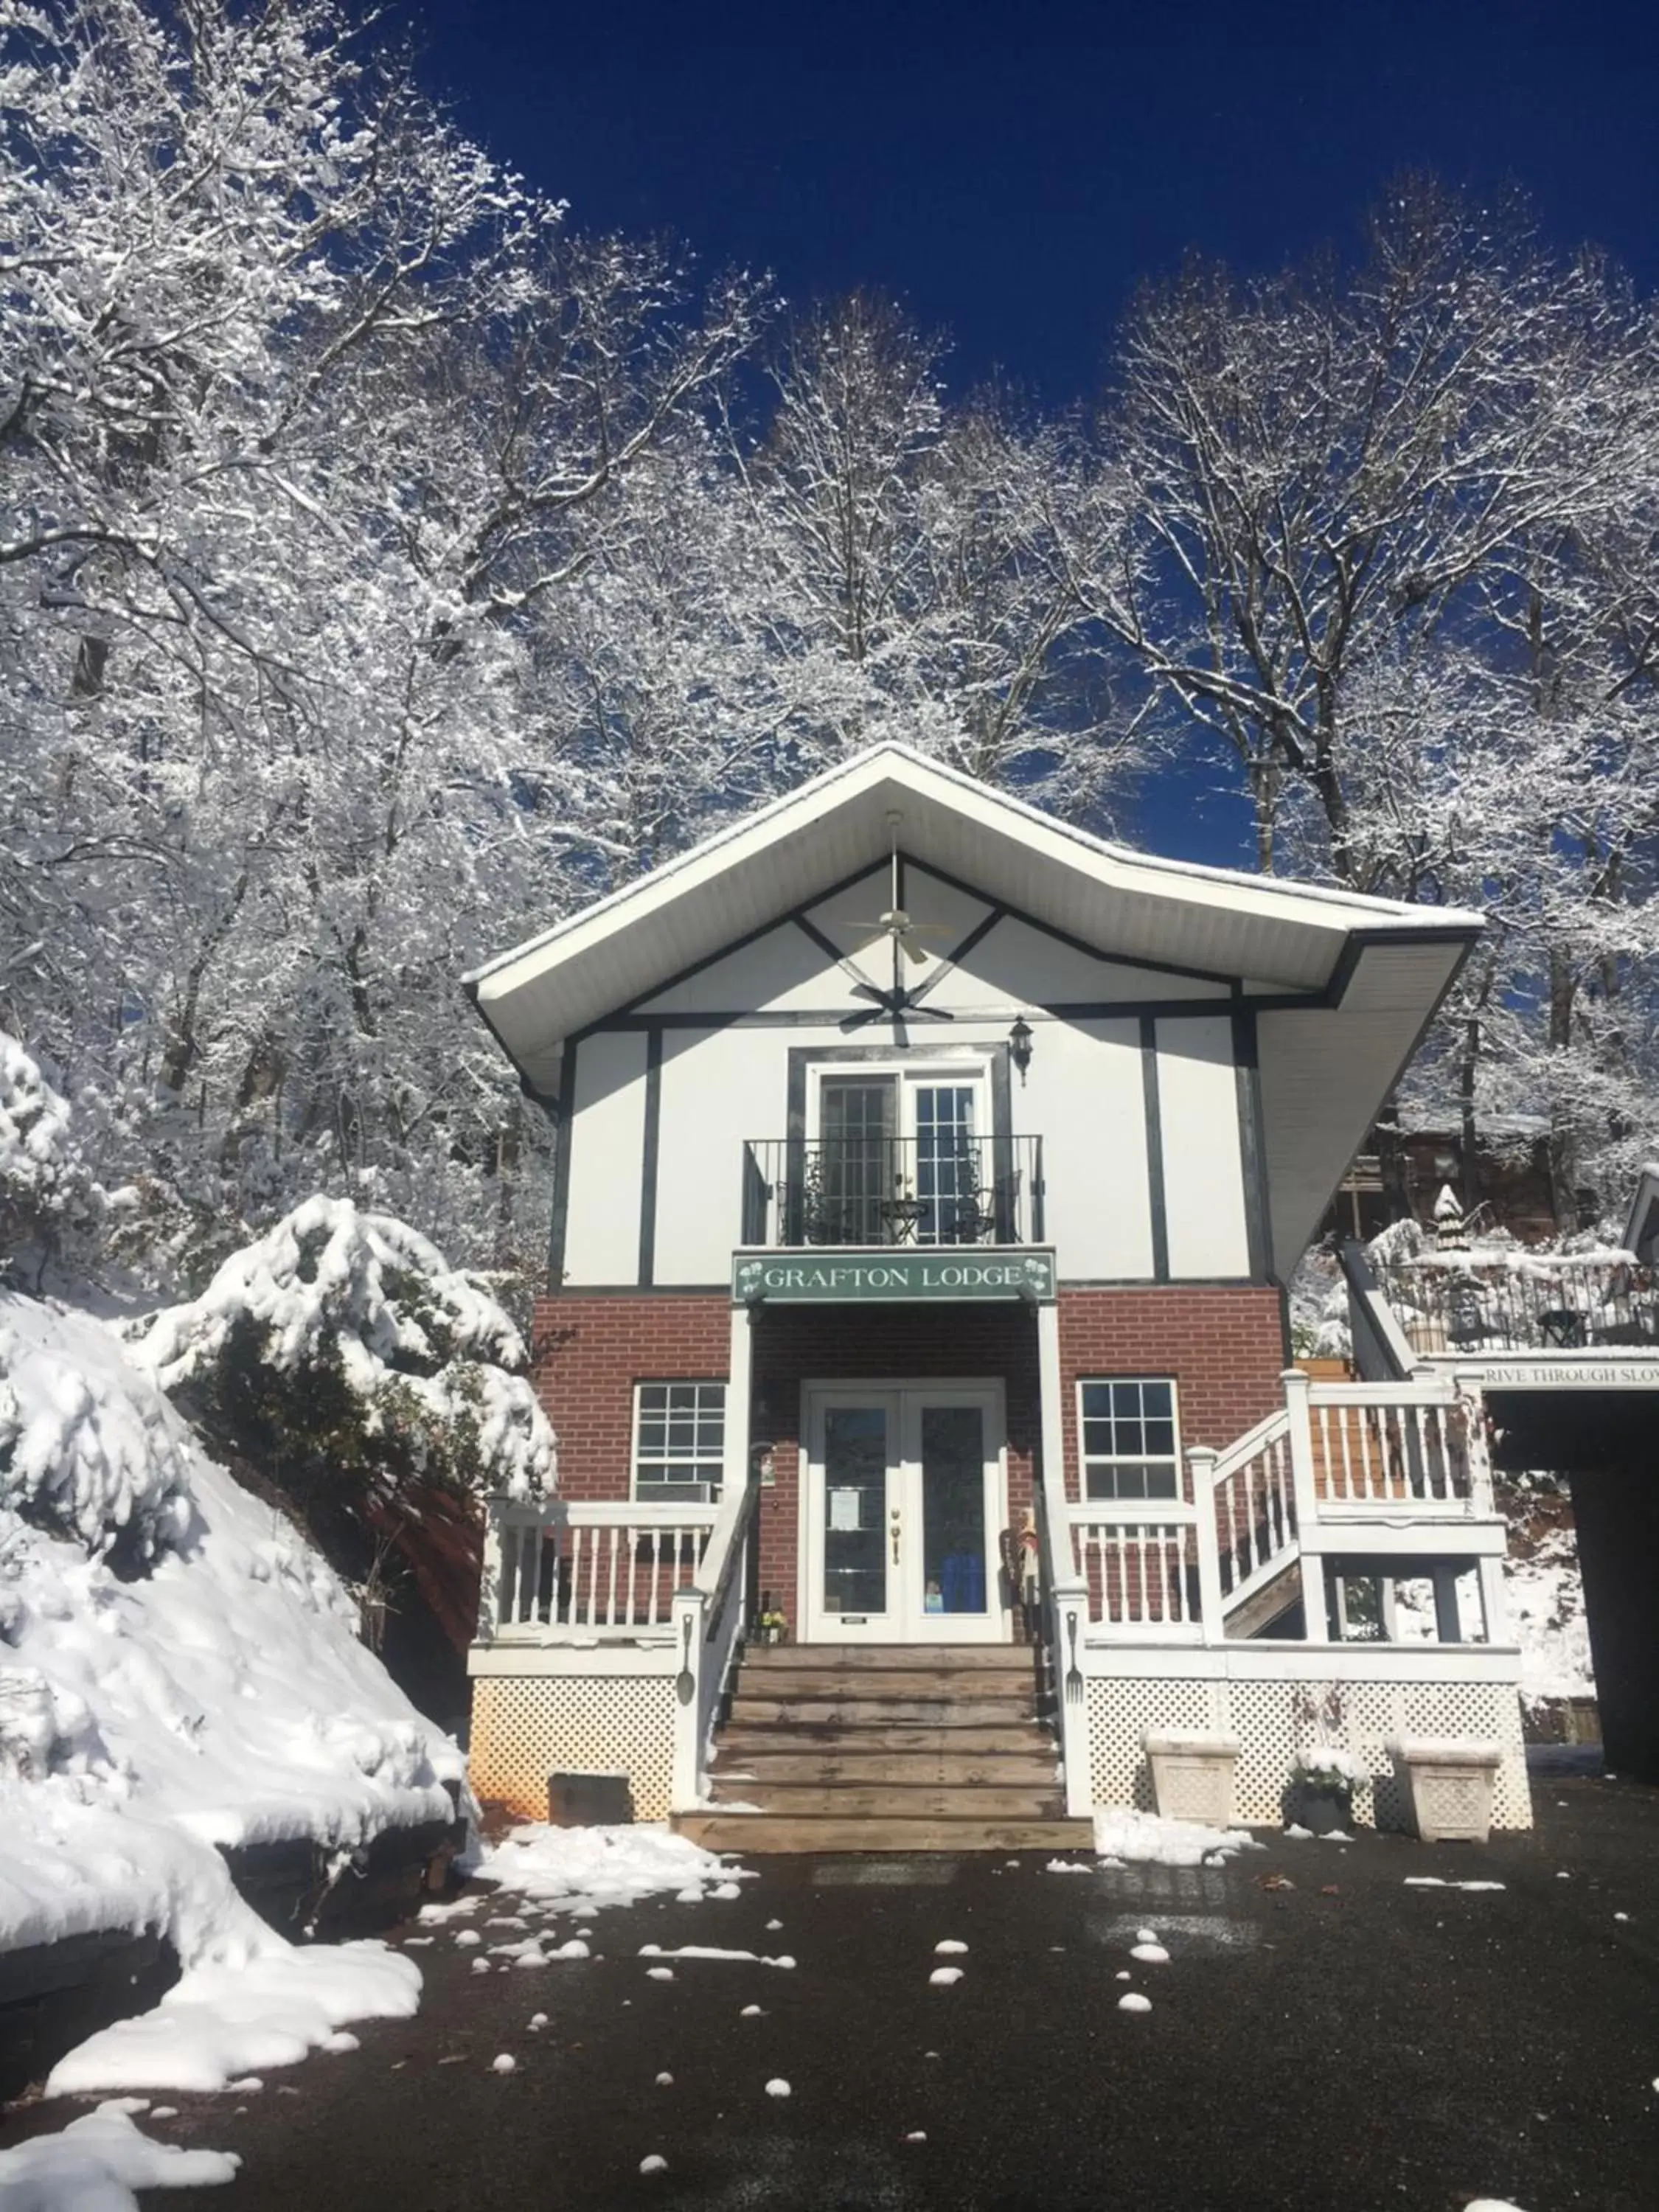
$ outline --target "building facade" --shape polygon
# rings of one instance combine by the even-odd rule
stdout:
[[[1150,1802],[1150,1738],[1173,1730],[1234,1744],[1239,1817],[1278,1820],[1298,1751],[1325,1741],[1370,1763],[1356,1818],[1399,1816],[1390,1741],[1475,1735],[1498,1747],[1498,1820],[1529,1817],[1478,1403],[1448,1382],[1359,1386],[1308,1378],[1290,1364],[1282,1286],[1480,927],[1476,920],[1161,861],[1105,845],[894,745],[870,751],[480,971],[474,1000],[560,1133],[549,1285],[535,1315],[536,1380],[561,1441],[558,1501],[495,1511],[475,1672],[474,1778],[481,1794],[539,1814],[554,1772],[625,1773],[635,1813],[765,1849],[757,1817],[809,1841],[1023,1837],[1100,1805]]]

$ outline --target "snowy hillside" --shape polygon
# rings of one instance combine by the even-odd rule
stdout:
[[[155,1927],[170,1936],[187,1965],[259,1946],[214,1845],[302,1838],[350,1850],[388,1827],[449,1818],[464,1765],[456,1747],[424,1722],[356,1637],[354,1601],[284,1517],[248,1494],[203,1453],[188,1427],[100,1322],[57,1304],[0,1292],[0,1951],[89,1929]]]

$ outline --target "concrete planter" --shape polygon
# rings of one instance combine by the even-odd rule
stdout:
[[[1155,1803],[1160,1816],[1223,1827],[1234,1824],[1235,1774],[1241,1747],[1237,1737],[1185,1730],[1147,1731],[1143,1741],[1152,1765]]]
[[[1428,1842],[1462,1840],[1486,1843],[1490,1832],[1496,1774],[1501,1755],[1499,1744],[1490,1740],[1407,1738],[1392,1742],[1388,1746],[1401,1784],[1411,1821],[1421,1840]]]

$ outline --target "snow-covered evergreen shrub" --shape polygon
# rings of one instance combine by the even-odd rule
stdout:
[[[45,1077],[34,1059],[14,1037],[0,1030],[0,1277],[20,1268],[38,1279],[42,1263],[57,1251],[67,1229],[88,1226],[95,1213],[98,1194],[70,1134],[70,1108]]]
[[[186,1430],[161,1394],[125,1370],[113,1340],[102,1364],[66,1354],[57,1307],[47,1302],[8,1300],[0,1316],[0,1524],[8,1510],[34,1528],[71,1539],[122,1573],[137,1572],[181,1542],[190,1526]],[[3,1586],[0,1577],[0,1632],[3,1632]]]
[[[411,1484],[434,1485],[477,1498],[497,1492],[523,1499],[551,1489],[556,1474],[555,1437],[524,1374],[528,1355],[519,1331],[495,1299],[404,1223],[321,1194],[309,1199],[256,1241],[224,1262],[199,1297],[153,1315],[128,1330],[134,1356],[169,1393],[182,1393],[231,1446],[248,1454],[284,1487],[311,1493],[318,1483],[357,1483],[368,1500],[384,1503]]]

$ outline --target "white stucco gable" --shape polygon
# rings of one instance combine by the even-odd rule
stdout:
[[[866,751],[481,968],[467,980],[479,1009],[538,1097],[558,1098],[567,1041],[606,1025],[767,1016],[845,1003],[846,979],[836,959],[858,954],[862,926],[886,907],[884,872],[895,814],[910,884],[904,902],[929,923],[928,965],[940,964],[936,1004],[992,1022],[1016,1016],[1073,1026],[1137,1017],[1160,1023],[1158,1049],[1178,1056],[1177,1021],[1221,1024],[1243,1013],[1257,1060],[1239,1079],[1260,1085],[1262,1173],[1276,1271],[1291,1266],[1480,927],[1480,917],[1159,859],[1102,841],[896,744]],[[1191,1065],[1201,1068],[1221,1047],[1192,1031]]]

